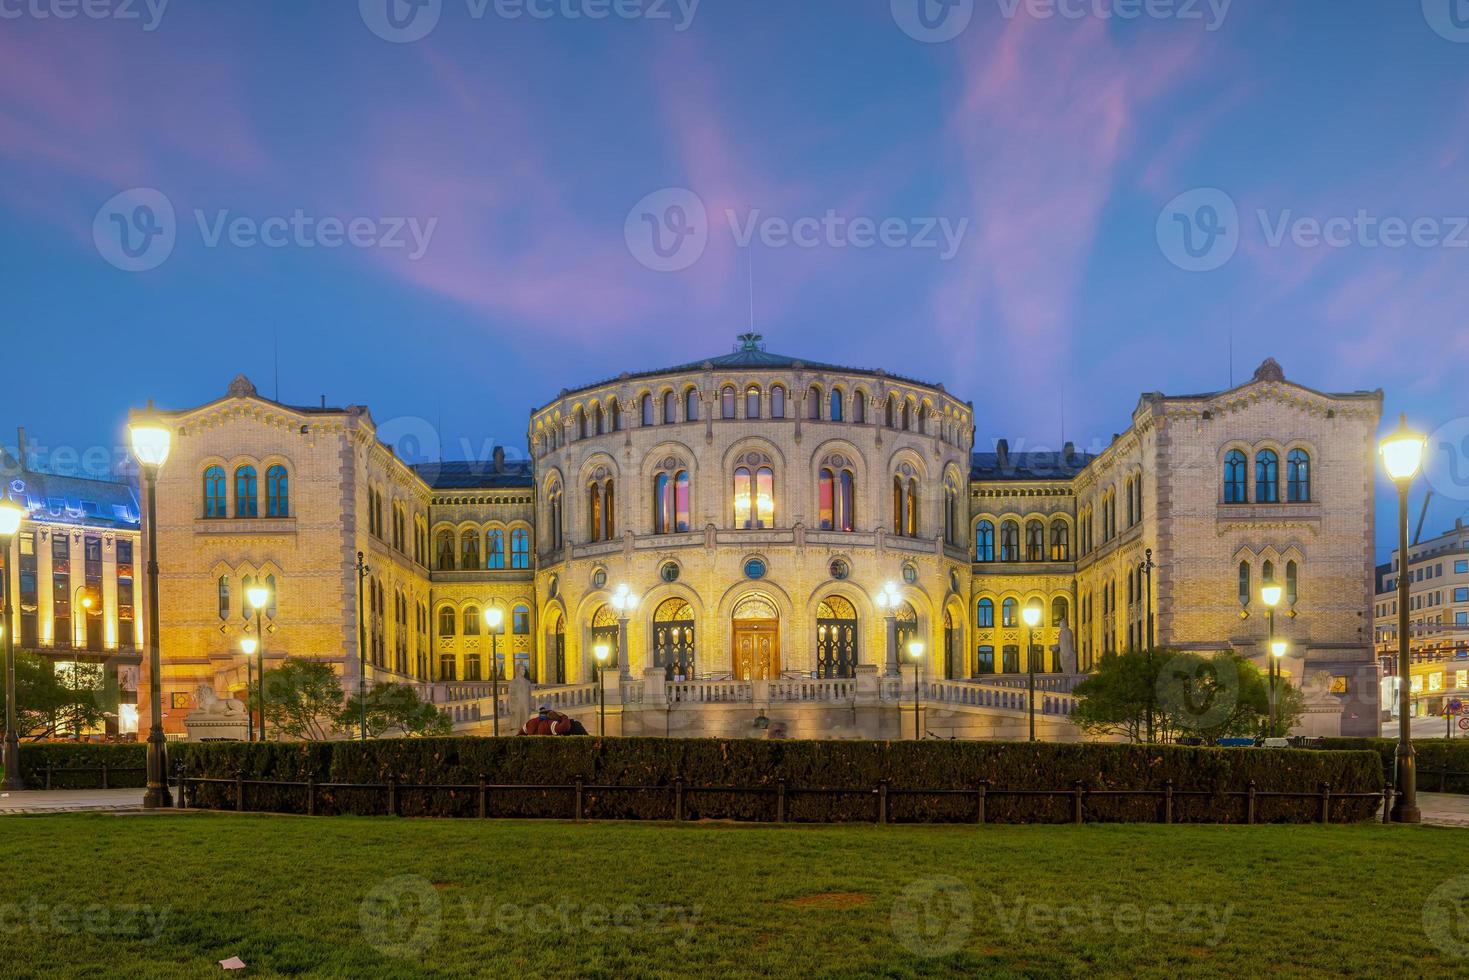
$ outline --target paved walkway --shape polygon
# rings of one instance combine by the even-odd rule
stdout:
[[[1419,793],[1418,800],[1424,823],[1439,826],[1469,828],[1469,795],[1457,794]]]
[[[27,790],[0,794],[0,814],[94,811],[124,811],[141,809],[144,789],[83,790]]]

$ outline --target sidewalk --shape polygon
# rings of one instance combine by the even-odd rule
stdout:
[[[1457,794],[1421,793],[1417,795],[1423,823],[1427,825],[1469,828],[1469,795]]]
[[[95,811],[124,811],[141,809],[144,789],[83,790],[27,790],[0,794],[0,814],[14,814]]]

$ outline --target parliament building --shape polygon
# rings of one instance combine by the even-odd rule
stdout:
[[[526,460],[498,449],[485,461],[409,464],[382,440],[367,407],[297,407],[266,399],[242,376],[216,402],[163,412],[175,438],[157,490],[165,729],[180,736],[200,684],[224,693],[244,688],[241,640],[257,629],[244,594],[257,581],[272,588],[260,636],[268,668],[290,657],[331,661],[352,687],[358,675],[415,684],[447,708],[485,694],[492,676],[530,680],[538,701],[580,706],[602,663],[621,716],[638,703],[728,700],[764,714],[771,699],[861,698],[867,683],[877,702],[923,681],[925,703],[1004,706],[1030,661],[1047,676],[1087,671],[1107,651],[1156,646],[1238,651],[1264,665],[1267,618],[1258,593],[1264,581],[1285,587],[1275,630],[1291,644],[1284,671],[1308,692],[1309,731],[1376,734],[1379,681],[1372,636],[1374,447],[1382,392],[1325,393],[1288,380],[1270,360],[1245,384],[1213,394],[1142,394],[1125,429],[1098,451],[1014,452],[1003,439],[976,447],[974,407],[933,382],[769,353],[756,335],[743,335],[733,352],[563,391],[529,416]],[[1043,610],[1030,636],[1020,614],[1029,605]],[[794,726],[797,734],[828,734],[821,720]]]

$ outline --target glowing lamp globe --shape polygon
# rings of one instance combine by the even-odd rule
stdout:
[[[492,631],[498,631],[503,620],[503,612],[499,607],[491,606],[485,611],[485,622]]]
[[[609,647],[605,644],[597,644],[594,648],[594,653],[596,658],[599,663],[605,663],[609,655]]]
[[[1282,640],[1275,640],[1270,644],[1272,654],[1277,658],[1281,658],[1286,654],[1288,647],[1287,641]]]
[[[920,641],[914,640],[909,642],[908,649],[910,656],[915,661],[921,658],[924,652],[924,644]]]
[[[169,455],[171,434],[168,428],[154,422],[138,422],[129,427],[131,449],[138,462],[144,466],[154,468],[161,467]]]
[[[26,513],[25,509],[20,506],[9,501],[0,500],[0,538],[9,539],[16,534]]]
[[[243,653],[247,656],[252,656],[258,651],[258,641],[252,637],[243,637],[240,642],[240,646]]]
[[[263,585],[252,585],[246,589],[246,597],[251,607],[257,611],[263,610],[269,602],[270,594],[269,589]]]
[[[1041,617],[1041,610],[1038,606],[1032,605],[1028,605],[1023,609],[1022,614],[1023,620],[1027,626],[1033,628],[1039,624]]]
[[[1409,428],[1404,413],[1401,417],[1398,428],[1384,437],[1378,446],[1385,470],[1391,479],[1399,483],[1412,480],[1420,470],[1427,439],[1424,435]]]
[[[1283,591],[1280,586],[1272,584],[1267,584],[1261,588],[1261,597],[1264,604],[1268,607],[1272,608],[1277,606],[1281,600]]]

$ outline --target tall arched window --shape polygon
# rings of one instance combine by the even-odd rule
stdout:
[[[673,391],[669,390],[664,393],[662,401],[663,424],[673,424],[677,422],[677,400]]]
[[[1068,623],[1068,602],[1065,596],[1057,596],[1053,598],[1051,609],[1051,627],[1058,628]]]
[[[640,425],[645,426],[651,426],[655,424],[654,415],[654,404],[652,394],[644,393],[640,398]]]
[[[1020,560],[1020,532],[1019,523],[1014,520],[1006,520],[1001,523],[1000,534],[1000,560],[1004,562],[1014,562]]]
[[[841,596],[834,595],[828,597],[818,605],[816,634],[817,664],[816,677],[821,678],[851,678],[854,674],[859,652],[859,628],[856,610],[850,601]]]
[[[591,430],[593,434],[601,435],[606,433],[605,422],[605,417],[600,403],[594,403],[592,411],[592,421]]]
[[[842,421],[844,416],[843,401],[844,394],[842,389],[833,387],[830,394],[828,417],[830,421],[837,422]]]
[[[622,413],[620,400],[614,397],[610,401],[610,407],[609,411],[610,421],[610,428],[613,433],[620,432],[622,428]]]
[[[446,606],[440,610],[439,617],[439,635],[442,637],[451,637],[455,635],[457,625],[455,612],[452,607]]]
[[[699,420],[699,396],[696,388],[691,387],[686,390],[684,397],[685,407],[684,417],[686,421],[691,422]]]
[[[1044,561],[1045,556],[1045,533],[1044,524],[1039,520],[1031,520],[1026,524],[1025,545],[1025,560],[1032,562]]]
[[[983,598],[978,601],[976,616],[976,629],[992,629],[995,624],[994,615],[995,611],[993,599]]]
[[[470,606],[465,609],[463,616],[463,634],[467,636],[476,636],[480,635],[480,613],[478,607]]]
[[[529,569],[529,532],[524,528],[515,528],[511,534],[511,568],[516,569]]]
[[[736,392],[733,385],[726,385],[721,390],[720,400],[721,408],[721,418],[728,420],[736,418]]]
[[[487,532],[486,541],[486,568],[497,570],[505,568],[505,539],[504,530],[500,528],[493,528]]]
[[[855,531],[854,502],[854,478],[851,470],[844,468],[823,467],[820,472],[819,485],[819,512],[821,530]]]
[[[224,468],[218,466],[210,466],[203,475],[204,518],[209,519],[227,518],[227,511]]]
[[[745,418],[750,419],[757,419],[761,417],[761,389],[756,385],[751,384],[746,388],[745,399]]]
[[[944,540],[948,543],[963,544],[957,537],[957,530],[959,526],[958,501],[958,492],[953,486],[945,485],[944,490]]]
[[[559,483],[553,483],[547,494],[547,518],[550,546],[550,550],[554,552],[561,550],[564,538],[564,517],[563,513],[564,499],[562,487]]]
[[[894,395],[889,395],[885,405],[885,425],[889,428],[896,428],[896,399]]]
[[[807,394],[806,407],[808,420],[816,421],[821,419],[821,407],[822,393],[819,386],[812,385]]]
[[[690,487],[688,470],[658,473],[654,479],[653,493],[654,507],[654,534],[662,534],[690,531],[689,495]]]
[[[910,401],[904,399],[901,409],[901,429],[907,432],[911,427],[911,419],[912,407]]]
[[[1289,452],[1287,459],[1287,501],[1293,503],[1309,502],[1311,498],[1310,456],[1304,449],[1294,449]]]
[[[857,424],[864,424],[866,420],[865,417],[865,409],[867,398],[867,394],[863,389],[858,389],[854,392],[852,410],[853,422]]]
[[[258,516],[258,504],[257,493],[258,487],[257,472],[254,466],[242,465],[235,472],[235,494],[236,498],[235,517],[240,518],[253,518]]]
[[[1231,450],[1225,455],[1223,478],[1225,503],[1237,504],[1247,502],[1246,474],[1247,458],[1241,450]]]
[[[735,527],[740,528],[766,528],[774,526],[774,503],[773,470],[768,467],[760,467],[752,471],[749,467],[741,466],[734,471],[734,497]]]
[[[228,576],[221,576],[217,582],[217,609],[220,620],[228,620],[230,613],[230,581]]]
[[[1271,449],[1260,450],[1256,457],[1255,497],[1256,503],[1279,503],[1279,462],[1277,454]]]
[[[1298,600],[1299,578],[1298,566],[1296,562],[1292,560],[1287,563],[1286,570],[1286,601],[1293,606]]]
[[[1050,551],[1050,560],[1055,561],[1070,561],[1070,539],[1069,528],[1064,520],[1058,518],[1053,520],[1051,524]]]
[[[436,548],[437,556],[436,563],[439,570],[454,570],[456,566],[455,555],[455,536],[452,531],[444,530],[438,534]]]
[[[587,491],[588,511],[589,541],[593,542],[613,539],[615,535],[615,499],[614,480],[610,476],[603,481],[590,483]]]
[[[995,560],[995,528],[992,521],[985,519],[976,524],[975,541],[975,562],[991,562]]]
[[[274,517],[289,517],[289,485],[286,467],[277,464],[268,468],[266,474],[267,516]]]
[[[477,569],[481,567],[479,561],[479,535],[473,531],[465,531],[461,536],[461,544],[460,567],[464,569]]]
[[[588,433],[587,426],[587,418],[586,413],[582,407],[578,406],[575,411],[575,422],[579,439],[583,440],[587,438]]]
[[[1251,598],[1251,569],[1248,561],[1241,561],[1238,570],[1238,598],[1241,606],[1248,606]]]
[[[1005,628],[1012,628],[1017,626],[1017,619],[1018,603],[1016,599],[1012,597],[1004,600],[1002,604],[1002,616],[1001,625]]]
[[[915,476],[909,478],[907,490],[906,515],[906,523],[907,537],[919,537],[919,501],[918,482]]]
[[[786,415],[785,396],[785,390],[783,386],[779,385],[775,385],[770,388],[771,418],[778,419],[784,419]]]

